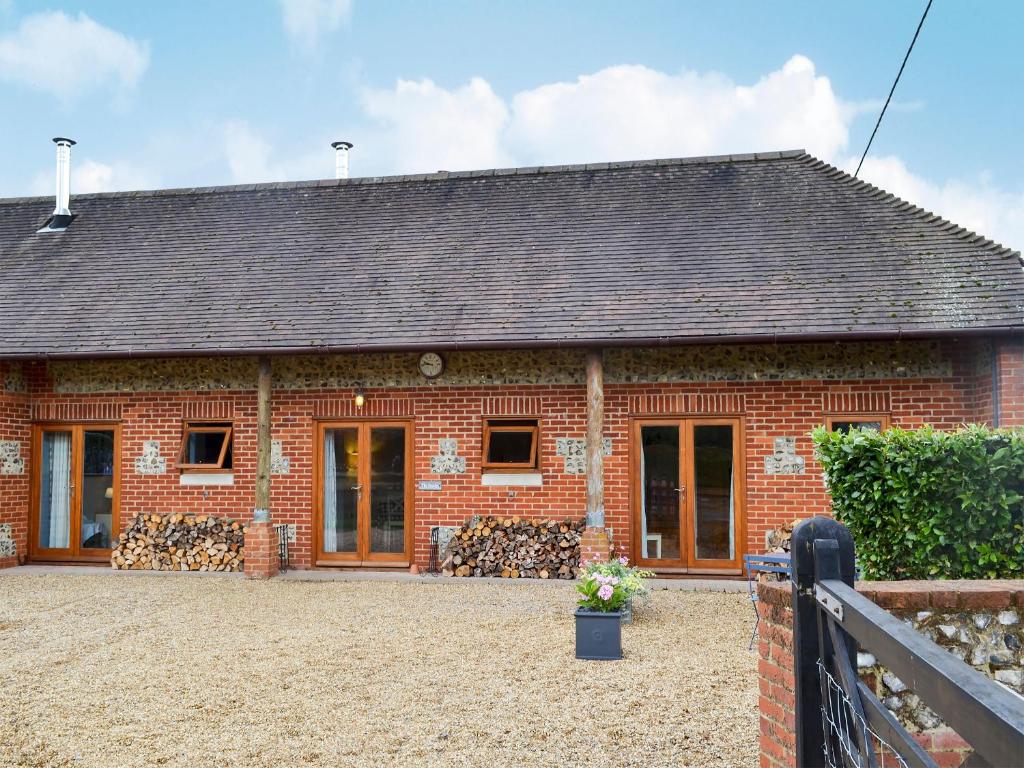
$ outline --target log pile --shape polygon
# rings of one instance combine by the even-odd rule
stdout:
[[[766,534],[766,554],[773,555],[790,555],[792,533],[793,529],[801,521],[797,519],[776,529],[769,530]],[[787,579],[785,574],[771,572],[762,572],[757,575],[758,581],[783,581]]]
[[[792,532],[794,528],[801,520],[797,519],[777,529],[769,530],[766,534],[766,550],[765,554],[786,554],[790,553]]]
[[[506,518],[486,517],[476,519],[456,529],[448,545],[442,565],[442,573],[449,576],[560,579],[573,579],[579,574],[580,544],[585,522],[527,519],[514,516]]]
[[[171,514],[167,515],[144,514],[136,517],[129,527],[119,534],[117,545],[112,549],[111,564],[114,569],[170,571],[240,571],[244,560],[244,525],[234,520],[204,515]]]

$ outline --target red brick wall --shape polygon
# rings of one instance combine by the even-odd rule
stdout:
[[[367,407],[356,413],[350,389],[274,391],[272,438],[281,440],[291,471],[271,478],[274,520],[297,525],[297,541],[291,546],[294,565],[308,568],[312,560],[312,490],[314,418],[407,417],[414,422],[415,479],[441,479],[443,491],[415,491],[415,561],[428,563],[429,531],[433,525],[456,525],[475,514],[583,517],[585,496],[584,476],[565,474],[563,458],[555,455],[558,437],[582,438],[585,433],[585,388],[581,385],[519,385],[367,389]],[[630,545],[629,426],[632,415],[739,413],[745,425],[747,551],[761,551],[766,531],[796,518],[827,511],[828,501],[808,434],[830,410],[888,411],[893,425],[910,428],[928,424],[947,429],[984,418],[981,393],[992,381],[972,367],[969,350],[952,343],[953,375],[947,378],[829,381],[825,380],[606,385],[605,435],[612,439],[612,455],[605,458],[606,521],[619,548]],[[189,512],[227,515],[248,520],[253,505],[256,439],[255,391],[177,392],[71,395],[56,395],[41,363],[28,367],[33,419],[118,418],[122,424],[121,519],[143,512]],[[543,419],[541,450],[544,478],[542,487],[484,487],[480,480],[481,417],[506,413],[529,413]],[[190,415],[220,418],[234,422],[234,486],[181,486],[175,464],[183,419]],[[28,474],[16,478],[0,476],[0,522],[13,522],[22,537],[27,523]],[[767,475],[763,465],[779,436],[796,437],[798,454],[807,462],[802,475]],[[24,455],[28,464],[28,402],[24,394],[0,396],[0,428],[24,441]],[[429,470],[441,438],[455,438],[467,466],[465,474],[434,476]],[[159,440],[167,474],[147,475],[136,473],[134,463],[147,440]],[[1024,386],[1011,364],[1021,359],[1019,346],[1009,351],[1006,380],[1022,391]],[[1023,396],[1004,389],[1003,401],[1011,406]]]
[[[18,443],[25,468],[23,474],[0,474],[0,523],[11,523],[13,536],[19,556],[27,551],[27,514],[29,494],[29,477],[28,472],[30,445],[29,399],[27,394],[4,391],[3,384],[6,367],[0,364],[0,441],[14,441]],[[17,557],[0,557],[0,568],[17,564]]]
[[[996,361],[999,380],[1000,426],[1007,427],[1024,427],[1024,342],[1019,341],[1013,342],[1007,341],[996,346]]]
[[[792,594],[790,582],[766,582],[758,585],[760,622],[758,651],[761,768],[796,768],[795,715]],[[1024,581],[994,580],[990,581],[940,581],[862,582],[857,584],[857,590],[883,608],[902,616],[912,616],[919,611],[956,614],[1024,608]],[[942,768],[956,768],[965,760],[971,748],[958,734],[946,725],[915,733],[914,737]]]

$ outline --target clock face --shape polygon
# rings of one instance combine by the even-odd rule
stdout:
[[[439,354],[431,352],[423,354],[420,358],[419,363],[419,367],[422,374],[426,377],[431,379],[440,376],[444,369],[444,360]]]

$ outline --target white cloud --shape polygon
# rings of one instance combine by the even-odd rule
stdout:
[[[67,103],[87,91],[108,87],[123,91],[134,87],[147,69],[149,62],[148,43],[139,42],[94,21],[82,12],[75,19],[62,12],[46,12],[25,17],[14,31],[0,38],[0,79],[51,93]]]
[[[279,0],[284,28],[291,39],[297,46],[306,50],[315,49],[322,37],[336,30],[351,17],[352,0]]]
[[[749,86],[738,85],[721,74],[686,71],[673,75],[636,65],[613,66],[569,82],[548,84],[518,93],[507,103],[495,94],[487,82],[477,77],[458,89],[447,90],[428,80],[413,82],[400,79],[393,89],[368,89],[363,92],[363,106],[385,140],[394,165],[403,171],[487,167],[506,164],[564,163],[679,156],[726,152],[747,152],[754,148],[789,148],[803,146],[823,156],[831,156],[846,145],[850,110],[835,96],[828,78],[817,74],[810,59],[795,55],[784,67]]]
[[[251,183],[282,180],[284,170],[270,161],[274,148],[244,121],[232,121],[224,126],[224,142],[226,158],[233,183]]]
[[[843,119],[841,106],[827,78],[816,74],[811,60],[796,55],[781,69],[748,86],[737,85],[723,75],[686,71],[674,76],[639,66],[616,66],[579,78],[575,82],[547,85],[517,94],[513,99],[513,116],[508,139],[531,162],[578,162],[697,155],[722,152],[749,152],[753,147],[791,148],[799,145],[822,154],[831,154],[847,142],[847,126]]]
[[[365,112],[379,126],[359,150],[366,158],[387,157],[392,167],[416,172],[491,167],[510,164],[517,155],[502,148],[503,133],[510,113],[504,102],[482,78],[474,78],[465,86],[449,91],[428,80],[416,82],[401,79],[392,90],[365,90],[361,96]]]
[[[160,188],[160,178],[157,174],[124,161],[119,161],[109,164],[86,158],[80,160],[73,156],[71,170],[71,195],[102,192]],[[36,173],[31,185],[32,193],[38,195],[49,195],[55,192],[54,170],[49,171]]]
[[[521,165],[574,163],[804,148],[821,159],[852,171],[856,164],[849,161],[849,128],[858,115],[876,113],[874,103],[844,101],[808,58],[798,55],[751,85],[738,84],[722,74],[685,71],[673,75],[637,65],[613,66],[568,82],[546,84],[515,94],[506,102],[480,77],[451,90],[427,80],[399,80],[393,88],[363,90],[362,104],[373,125],[365,140],[357,135],[358,155],[380,172],[409,173]],[[985,178],[932,181],[912,174],[898,158],[869,157],[860,176],[875,184],[960,224],[1019,248],[1024,246],[1024,194],[1002,191]],[[921,108],[913,102],[899,106],[903,110]]]

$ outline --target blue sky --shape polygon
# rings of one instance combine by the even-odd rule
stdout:
[[[803,148],[842,168],[855,166],[923,8],[923,2],[463,2],[405,2],[398,0],[252,0],[248,2],[0,2],[0,195],[48,194],[52,188],[53,135],[78,139],[73,161],[72,192],[327,177],[333,172],[330,140],[353,140],[352,175]],[[1019,53],[1024,3],[936,0],[862,177],[1015,248],[1024,248],[1024,72]]]

